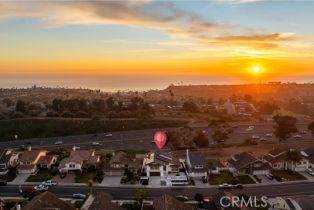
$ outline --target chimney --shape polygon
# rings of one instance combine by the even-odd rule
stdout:
[[[16,207],[16,210],[21,210],[21,205],[19,203]]]
[[[186,159],[188,159],[189,155],[189,149],[186,149]]]
[[[32,150],[30,145],[28,148],[28,151],[31,151]]]
[[[74,145],[72,149],[74,151],[76,151],[76,147]]]

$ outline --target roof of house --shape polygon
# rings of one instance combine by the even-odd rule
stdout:
[[[37,159],[41,152],[44,152],[40,150],[31,150],[29,151],[24,151],[21,157],[20,158],[20,162],[33,162]]]
[[[75,210],[75,207],[74,207],[68,202],[62,200],[52,193],[47,191],[36,196],[23,207],[22,210],[36,210],[49,209],[68,210]]]
[[[146,160],[145,164],[149,164],[154,163],[162,165],[175,164],[179,164],[179,163],[178,159],[174,159],[173,160],[172,155],[158,152],[153,152],[155,153],[150,153],[146,159]]]
[[[286,161],[287,155],[286,153],[281,153],[280,155],[274,156],[267,154],[263,157],[263,159],[272,164],[273,164],[284,161],[285,159]]]
[[[240,169],[247,166],[248,165],[257,161],[257,159],[252,155],[246,152],[243,152],[239,154],[235,154],[228,162],[230,165],[237,169]]]
[[[314,147],[309,147],[303,151],[309,156],[307,158],[311,164],[314,164]]]
[[[202,154],[190,153],[189,156],[190,161],[191,165],[206,165],[206,160],[204,156]]]
[[[71,151],[71,153],[69,157],[69,159],[71,162],[82,163],[83,161],[90,160],[88,159],[92,156],[93,152],[92,150],[73,150],[75,151]]]
[[[285,152],[287,151],[281,148],[275,148],[268,152],[268,154],[270,154],[271,156],[275,156],[282,155],[283,153],[287,153]]]
[[[194,210],[196,209],[192,206],[188,204],[182,203],[184,202],[179,201],[174,197],[170,195],[165,194],[161,196],[155,199],[154,198],[153,205],[154,210]]]
[[[38,161],[38,164],[50,164],[53,160],[54,159],[58,158],[57,157],[56,155],[48,155],[44,156],[41,156]]]
[[[124,152],[120,151],[121,152],[118,152],[113,156],[109,162],[109,164],[121,164],[128,165],[130,167],[139,167],[141,164],[138,159],[130,157],[132,156]]]
[[[97,192],[94,199],[92,203],[89,207],[88,210],[107,210],[105,209],[112,210],[122,210],[124,209],[117,204],[113,203],[112,204],[112,199],[111,195],[102,191],[98,192]]]
[[[0,150],[0,163],[7,163],[10,159],[12,155],[12,152],[8,151],[10,150],[5,149],[4,150]]]

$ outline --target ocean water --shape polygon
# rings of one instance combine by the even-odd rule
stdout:
[[[37,86],[46,87],[82,88],[97,89],[108,92],[133,90],[141,91],[155,89],[166,89],[170,84],[179,85],[200,85],[223,84],[239,84],[248,83],[248,81],[244,81],[243,79],[229,76],[192,75],[118,75],[98,75],[94,76],[78,75],[6,75],[0,75],[0,88],[24,88],[31,87],[36,84]],[[273,78],[268,81],[282,81],[299,82],[301,83],[314,81],[314,75],[293,76],[282,78]],[[266,80],[261,82],[267,82]]]
[[[77,75],[73,76],[65,75],[60,76],[52,75],[54,76],[14,75],[6,75],[4,76],[0,76],[0,88],[19,88],[32,87],[35,83],[37,86],[52,87],[79,88],[99,89],[106,92],[136,90],[141,91],[153,89],[166,89],[170,84],[179,85],[208,84],[221,84],[240,83],[241,81],[229,77],[207,76],[192,75],[192,76],[170,75],[172,76],[158,75],[115,75],[81,76]]]

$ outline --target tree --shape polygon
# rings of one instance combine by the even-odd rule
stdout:
[[[32,187],[30,187],[26,188],[26,189],[22,191],[22,196],[29,199],[30,200],[37,195],[40,194],[37,190]]]
[[[94,182],[91,178],[90,181],[89,179],[87,184],[90,189],[90,193],[89,191],[90,195],[92,194],[92,190],[94,183]]]
[[[302,158],[302,156],[300,152],[295,150],[290,150],[287,152],[287,156],[286,160],[291,162],[293,167],[295,166],[295,164],[300,162]]]
[[[143,188],[139,188],[141,189],[137,189],[136,193],[135,191],[135,196],[134,200],[136,201],[136,205],[139,207],[141,207],[144,199],[147,197],[147,191]]]
[[[207,136],[201,131],[199,131],[193,139],[194,143],[200,148],[205,148],[209,146],[209,140]]]
[[[216,121],[211,124],[212,128],[213,126],[212,139],[218,144],[224,145],[222,144],[224,144],[226,140],[228,140],[230,136],[233,132],[233,130],[230,126],[229,124],[224,121]]]
[[[15,111],[23,113],[27,112],[26,111],[26,105],[25,101],[21,100],[18,100],[16,103]]]
[[[109,110],[112,110],[114,105],[114,101],[113,97],[109,97],[106,101],[106,104]]]
[[[292,135],[290,134],[297,132],[298,130],[296,126],[297,119],[295,117],[287,116],[276,115],[274,118],[274,120],[276,124],[274,127],[275,131],[274,132],[275,136],[280,140],[278,141],[283,141],[287,139]]]
[[[308,126],[308,130],[310,130],[313,136],[314,134],[314,122],[311,122]]]
[[[187,101],[186,100],[183,104],[183,108],[185,111],[194,112],[199,112],[199,109],[195,103],[191,100]]]

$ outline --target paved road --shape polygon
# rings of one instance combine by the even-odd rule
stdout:
[[[155,129],[137,130],[129,131],[111,132],[112,136],[108,137],[105,133],[97,134],[93,134],[69,136],[45,138],[37,138],[25,140],[21,140],[6,142],[0,142],[0,148],[9,147],[19,147],[23,145],[27,146],[29,142],[32,147],[55,147],[54,142],[62,140],[64,144],[58,147],[67,147],[78,146],[83,148],[86,147],[90,148],[92,142],[96,141],[101,143],[101,146],[94,146],[95,148],[110,149],[124,149],[147,150],[152,150],[156,149],[155,145],[151,143],[155,132],[161,129]],[[241,143],[246,139],[256,135],[267,139],[267,142],[277,142],[277,138],[273,137],[269,138],[264,135],[267,133],[273,133],[273,123],[237,123],[237,128],[234,128],[234,132],[226,143],[227,144],[237,144]],[[296,125],[300,131],[306,131],[306,134],[302,134],[302,138],[297,141],[309,142],[314,141],[313,136],[307,130],[308,123],[301,123]],[[211,139],[211,128],[206,127],[196,129],[205,130],[210,139]],[[254,125],[255,127],[253,131],[247,131],[248,125]],[[177,128],[165,128],[164,130],[179,129]],[[294,142],[295,139],[291,138],[290,141]],[[210,144],[215,144],[210,140]]]
[[[276,185],[266,185],[264,186],[260,185],[248,186],[243,189],[229,190],[235,194],[245,193],[249,195],[264,196],[283,196],[306,195],[314,195],[314,182],[305,182],[301,183],[291,183]],[[220,190],[216,188],[176,187],[171,188],[147,188],[148,198],[151,199],[155,198],[163,194],[180,195],[184,195],[193,198],[196,193],[201,193],[205,196],[210,196],[216,194]],[[110,193],[115,199],[129,199],[133,198],[136,190],[135,188],[119,187],[120,188],[108,187],[94,187],[92,192],[103,191]],[[60,197],[71,197],[72,194],[77,193],[85,193],[89,192],[89,188],[86,186],[55,186],[48,190],[56,194]],[[19,186],[5,186],[0,188],[0,197],[5,196],[19,196]]]

